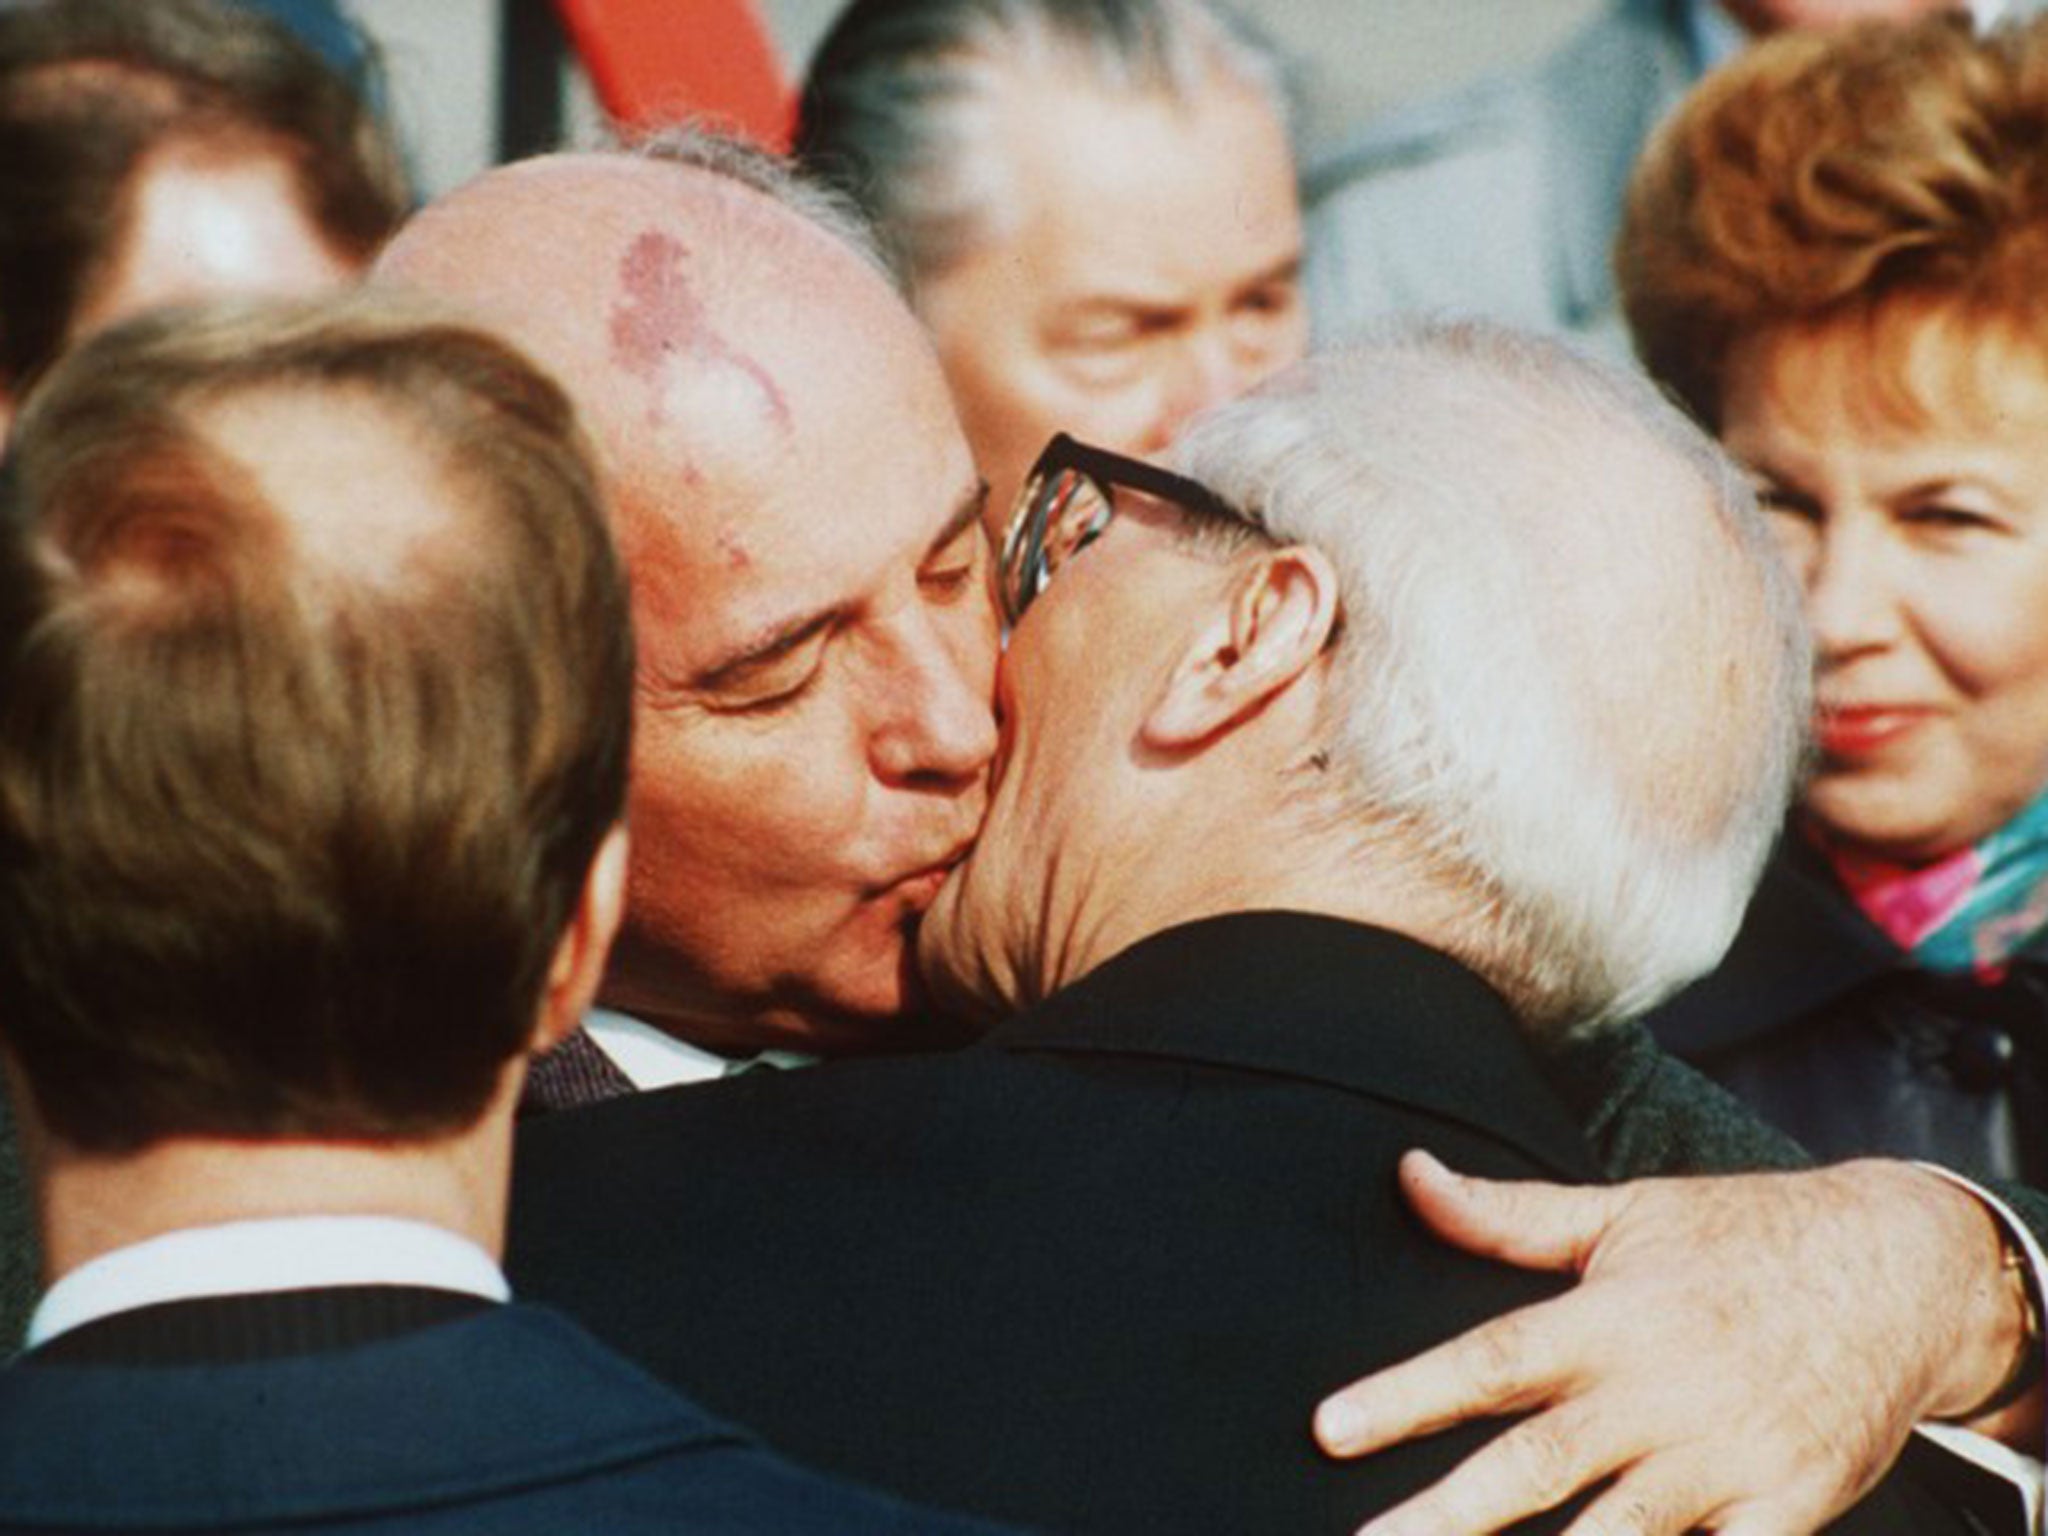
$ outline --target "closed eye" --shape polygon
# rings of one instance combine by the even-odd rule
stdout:
[[[921,588],[932,596],[944,599],[966,592],[973,586],[978,573],[977,562],[971,560],[963,564],[945,569],[931,570],[921,573],[919,580]]]
[[[1822,519],[1822,507],[1817,498],[1778,484],[1766,482],[1757,485],[1755,489],[1759,508],[1766,513],[1795,517],[1804,521],[1817,522]]]
[[[772,681],[764,680],[760,692],[750,692],[743,696],[710,700],[709,707],[716,713],[732,715],[767,715],[776,713],[797,704],[811,689],[823,668],[813,665],[800,676],[780,678]]]
[[[1259,285],[1241,295],[1235,307],[1241,312],[1261,316],[1290,315],[1298,305],[1300,294],[1298,278],[1290,274],[1287,278]]]
[[[823,671],[832,638],[839,626],[829,615],[750,657],[721,669],[714,678],[704,680],[697,691],[701,705],[715,713],[731,715],[769,714],[795,703],[806,694]]]
[[[978,483],[975,492],[960,505],[953,522],[927,556],[917,572],[918,588],[938,602],[949,602],[982,586],[988,549],[981,522],[987,499],[986,483]]]
[[[1902,515],[1903,520],[1913,525],[1942,530],[1963,531],[1977,529],[1993,529],[1999,526],[1997,520],[1986,514],[1966,508],[1947,504],[1929,504],[1908,508]]]

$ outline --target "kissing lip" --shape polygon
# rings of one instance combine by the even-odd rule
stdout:
[[[962,842],[940,859],[914,869],[874,889],[870,895],[877,898],[897,896],[912,898],[919,906],[928,905],[952,870],[967,857],[973,846],[972,839]]]
[[[1816,713],[1814,728],[1815,741],[1822,753],[1831,757],[1853,757],[1871,754],[1889,745],[1926,723],[1933,713],[1921,706],[1881,704],[1864,705],[1822,706]]]

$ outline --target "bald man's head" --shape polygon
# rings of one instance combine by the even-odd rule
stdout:
[[[374,267],[380,279],[463,300],[542,360],[571,388],[631,502],[644,490],[633,471],[643,459],[701,452],[723,457],[773,447],[772,433],[789,425],[783,385],[765,370],[762,349],[787,365],[828,309],[862,351],[915,337],[856,221],[768,159],[735,153],[713,165],[619,153],[549,155],[494,171],[427,207],[404,227]]]
[[[494,171],[424,210],[398,236],[378,266],[378,277],[458,299],[530,351],[563,381],[598,446],[631,579],[640,664],[631,816],[636,835],[625,933],[605,999],[711,1048],[855,1049],[891,1042],[915,995],[906,937],[978,826],[994,732],[989,708],[996,644],[976,520],[981,489],[936,361],[919,327],[864,248],[770,178],[662,157],[603,153],[546,157]]]

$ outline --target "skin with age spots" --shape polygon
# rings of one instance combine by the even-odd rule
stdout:
[[[622,370],[658,386],[662,374],[680,358],[688,362],[709,362],[741,371],[758,387],[777,428],[786,435],[793,429],[789,405],[776,381],[757,361],[731,346],[709,322],[703,303],[691,289],[684,268],[690,252],[680,241],[658,230],[648,230],[637,239],[620,263],[619,284],[623,296],[612,309],[611,332],[614,360]],[[664,418],[663,396],[657,387],[650,393],[649,419],[657,423]]]
[[[719,532],[716,545],[724,556],[728,568],[736,572],[746,571],[752,565],[752,558],[738,533],[730,529]]]

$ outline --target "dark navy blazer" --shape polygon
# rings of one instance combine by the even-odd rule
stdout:
[[[313,1525],[325,1536],[565,1536],[569,1533],[716,1533],[720,1536],[863,1533],[894,1536],[989,1536],[987,1527],[924,1513],[797,1470],[605,1350],[568,1320],[538,1308],[483,1306],[462,1316],[360,1346],[226,1364],[95,1364],[67,1360],[63,1337],[0,1372],[0,1532],[207,1531],[300,1532]]]

